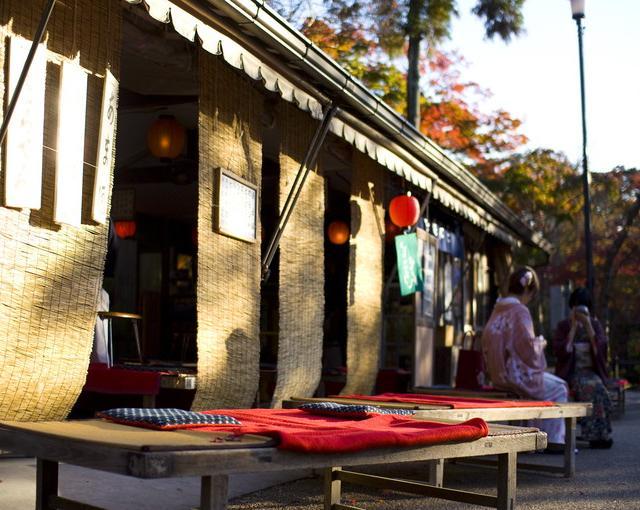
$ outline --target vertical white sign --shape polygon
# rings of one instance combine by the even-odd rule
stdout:
[[[9,125],[6,137],[5,205],[10,207],[40,209],[41,204],[44,121],[44,106],[46,71],[46,50],[41,43],[37,50]],[[24,39],[11,37],[8,72],[8,101],[13,95],[32,43]]]
[[[98,223],[105,224],[107,217],[107,208],[111,171],[113,163],[118,97],[118,82],[108,69],[105,74],[101,111],[98,147],[92,205],[92,219]]]
[[[58,117],[55,190],[54,209],[54,222],[77,226],[81,225],[83,167],[84,163],[85,129],[87,82],[87,74],[76,63],[64,62],[61,67],[60,89],[58,109]]]

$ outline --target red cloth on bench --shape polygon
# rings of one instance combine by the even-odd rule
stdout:
[[[279,441],[278,448],[289,450],[318,453],[331,453],[352,452],[372,448],[421,446],[444,443],[472,441],[488,435],[488,428],[484,420],[476,418],[457,424],[446,424],[393,415],[379,415],[361,420],[346,420],[332,417],[313,415],[297,409],[226,409],[205,411],[205,413],[222,414],[234,417],[243,424],[239,426],[225,425],[222,430],[229,431],[237,435],[248,434],[264,435],[275,438]],[[193,430],[202,431],[221,431],[220,426],[202,426]]]
[[[490,399],[441,395],[416,394],[402,393],[384,393],[377,395],[359,395],[361,394],[331,396],[332,399],[337,398],[354,399],[381,402],[406,403],[420,405],[441,405],[456,409],[490,408],[513,407],[546,407],[556,405],[552,402],[546,401],[506,400]]]
[[[158,395],[160,388],[160,379],[164,372],[152,371],[143,371],[120,368],[109,368],[106,364],[98,363],[90,363],[88,373],[84,388],[85,391],[108,394],[145,395]]]

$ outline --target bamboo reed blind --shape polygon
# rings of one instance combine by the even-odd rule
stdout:
[[[323,177],[313,170],[308,176],[281,240],[279,262],[280,287],[279,292],[279,326],[277,372],[277,380],[272,405],[278,407],[284,399],[294,396],[311,396],[315,391],[321,377],[324,309],[324,211],[325,182]],[[281,103],[280,204],[281,208],[317,127],[317,123],[291,105]]]
[[[46,41],[49,51],[46,84],[44,140],[34,140],[30,143],[45,143],[41,206],[39,210],[17,210],[4,207],[4,169],[0,168],[0,324],[0,420],[59,420],[67,416],[83,386],[91,352],[98,297],[102,282],[108,235],[107,226],[91,223],[90,214],[102,90],[102,77],[107,66],[119,78],[120,22],[121,8],[118,2],[87,0],[72,0],[57,4],[48,26]],[[60,59],[77,57],[81,66],[89,72],[83,184],[82,227],[62,226],[53,223],[53,209],[58,90]],[[8,38],[17,35],[32,40],[45,4],[45,0],[3,0],[0,5],[0,110],[7,101],[5,62]]]
[[[244,76],[234,70],[220,58],[201,50],[199,54],[200,107],[199,120],[199,174],[197,314],[198,386],[193,405],[193,409],[209,409],[219,407],[250,407],[254,401],[259,383],[260,225],[257,230],[258,242],[248,243],[216,233],[213,229],[214,177],[216,168],[221,167],[231,171],[261,188],[261,150],[262,152],[260,126],[263,98]]]
[[[385,172],[376,162],[357,151],[353,151],[353,171],[352,180],[350,260],[347,303],[347,382],[342,394],[369,394],[373,391],[379,366],[379,359],[381,344],[382,310],[382,290],[384,278],[384,210],[382,206]]]

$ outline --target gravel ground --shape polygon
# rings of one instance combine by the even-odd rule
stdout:
[[[521,510],[535,509],[544,510],[582,510],[609,509],[640,510],[640,393],[628,391],[627,410],[624,416],[614,421],[614,444],[611,450],[591,450],[586,443],[579,443],[579,450],[576,460],[576,475],[572,480],[555,475],[523,471],[518,472],[517,497],[517,508]],[[285,484],[244,496],[231,501],[230,510],[274,510],[278,509],[299,510],[322,509],[322,478],[315,477]],[[389,510],[409,509],[414,510],[459,510],[477,508],[477,506],[409,495],[388,491],[372,491],[343,484],[343,504],[356,505],[364,509]],[[459,464],[448,463],[445,468],[445,487],[495,494],[495,470]],[[419,480],[424,478],[426,467],[422,462],[367,468],[367,472],[394,477]],[[561,463],[561,456],[544,454],[521,455],[525,461],[555,464]]]

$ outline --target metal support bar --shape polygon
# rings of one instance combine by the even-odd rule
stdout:
[[[0,144],[2,144],[6,135],[10,121],[29,71],[31,65],[38,47],[42,40],[51,15],[55,6],[57,0],[49,0],[49,1],[43,13],[33,41],[24,65],[14,91],[8,105],[7,110],[0,129]]]
[[[338,108],[330,104],[325,113],[322,121],[315,133],[304,157],[285,202],[278,220],[278,225],[270,240],[262,262],[262,281],[266,280],[269,275],[269,267],[278,248],[281,237],[297,201],[303,186],[311,167],[315,164],[316,158],[329,130],[331,120],[335,115]]]
[[[594,294],[594,288],[595,276],[593,262],[593,254],[591,230],[591,210],[590,187],[590,179],[588,166],[587,149],[586,103],[583,50],[583,29],[580,16],[576,20],[578,36],[579,54],[580,87],[581,97],[582,131],[582,165],[583,169],[582,176],[584,202],[583,206],[585,238],[586,276],[586,286],[590,293],[593,300]]]

